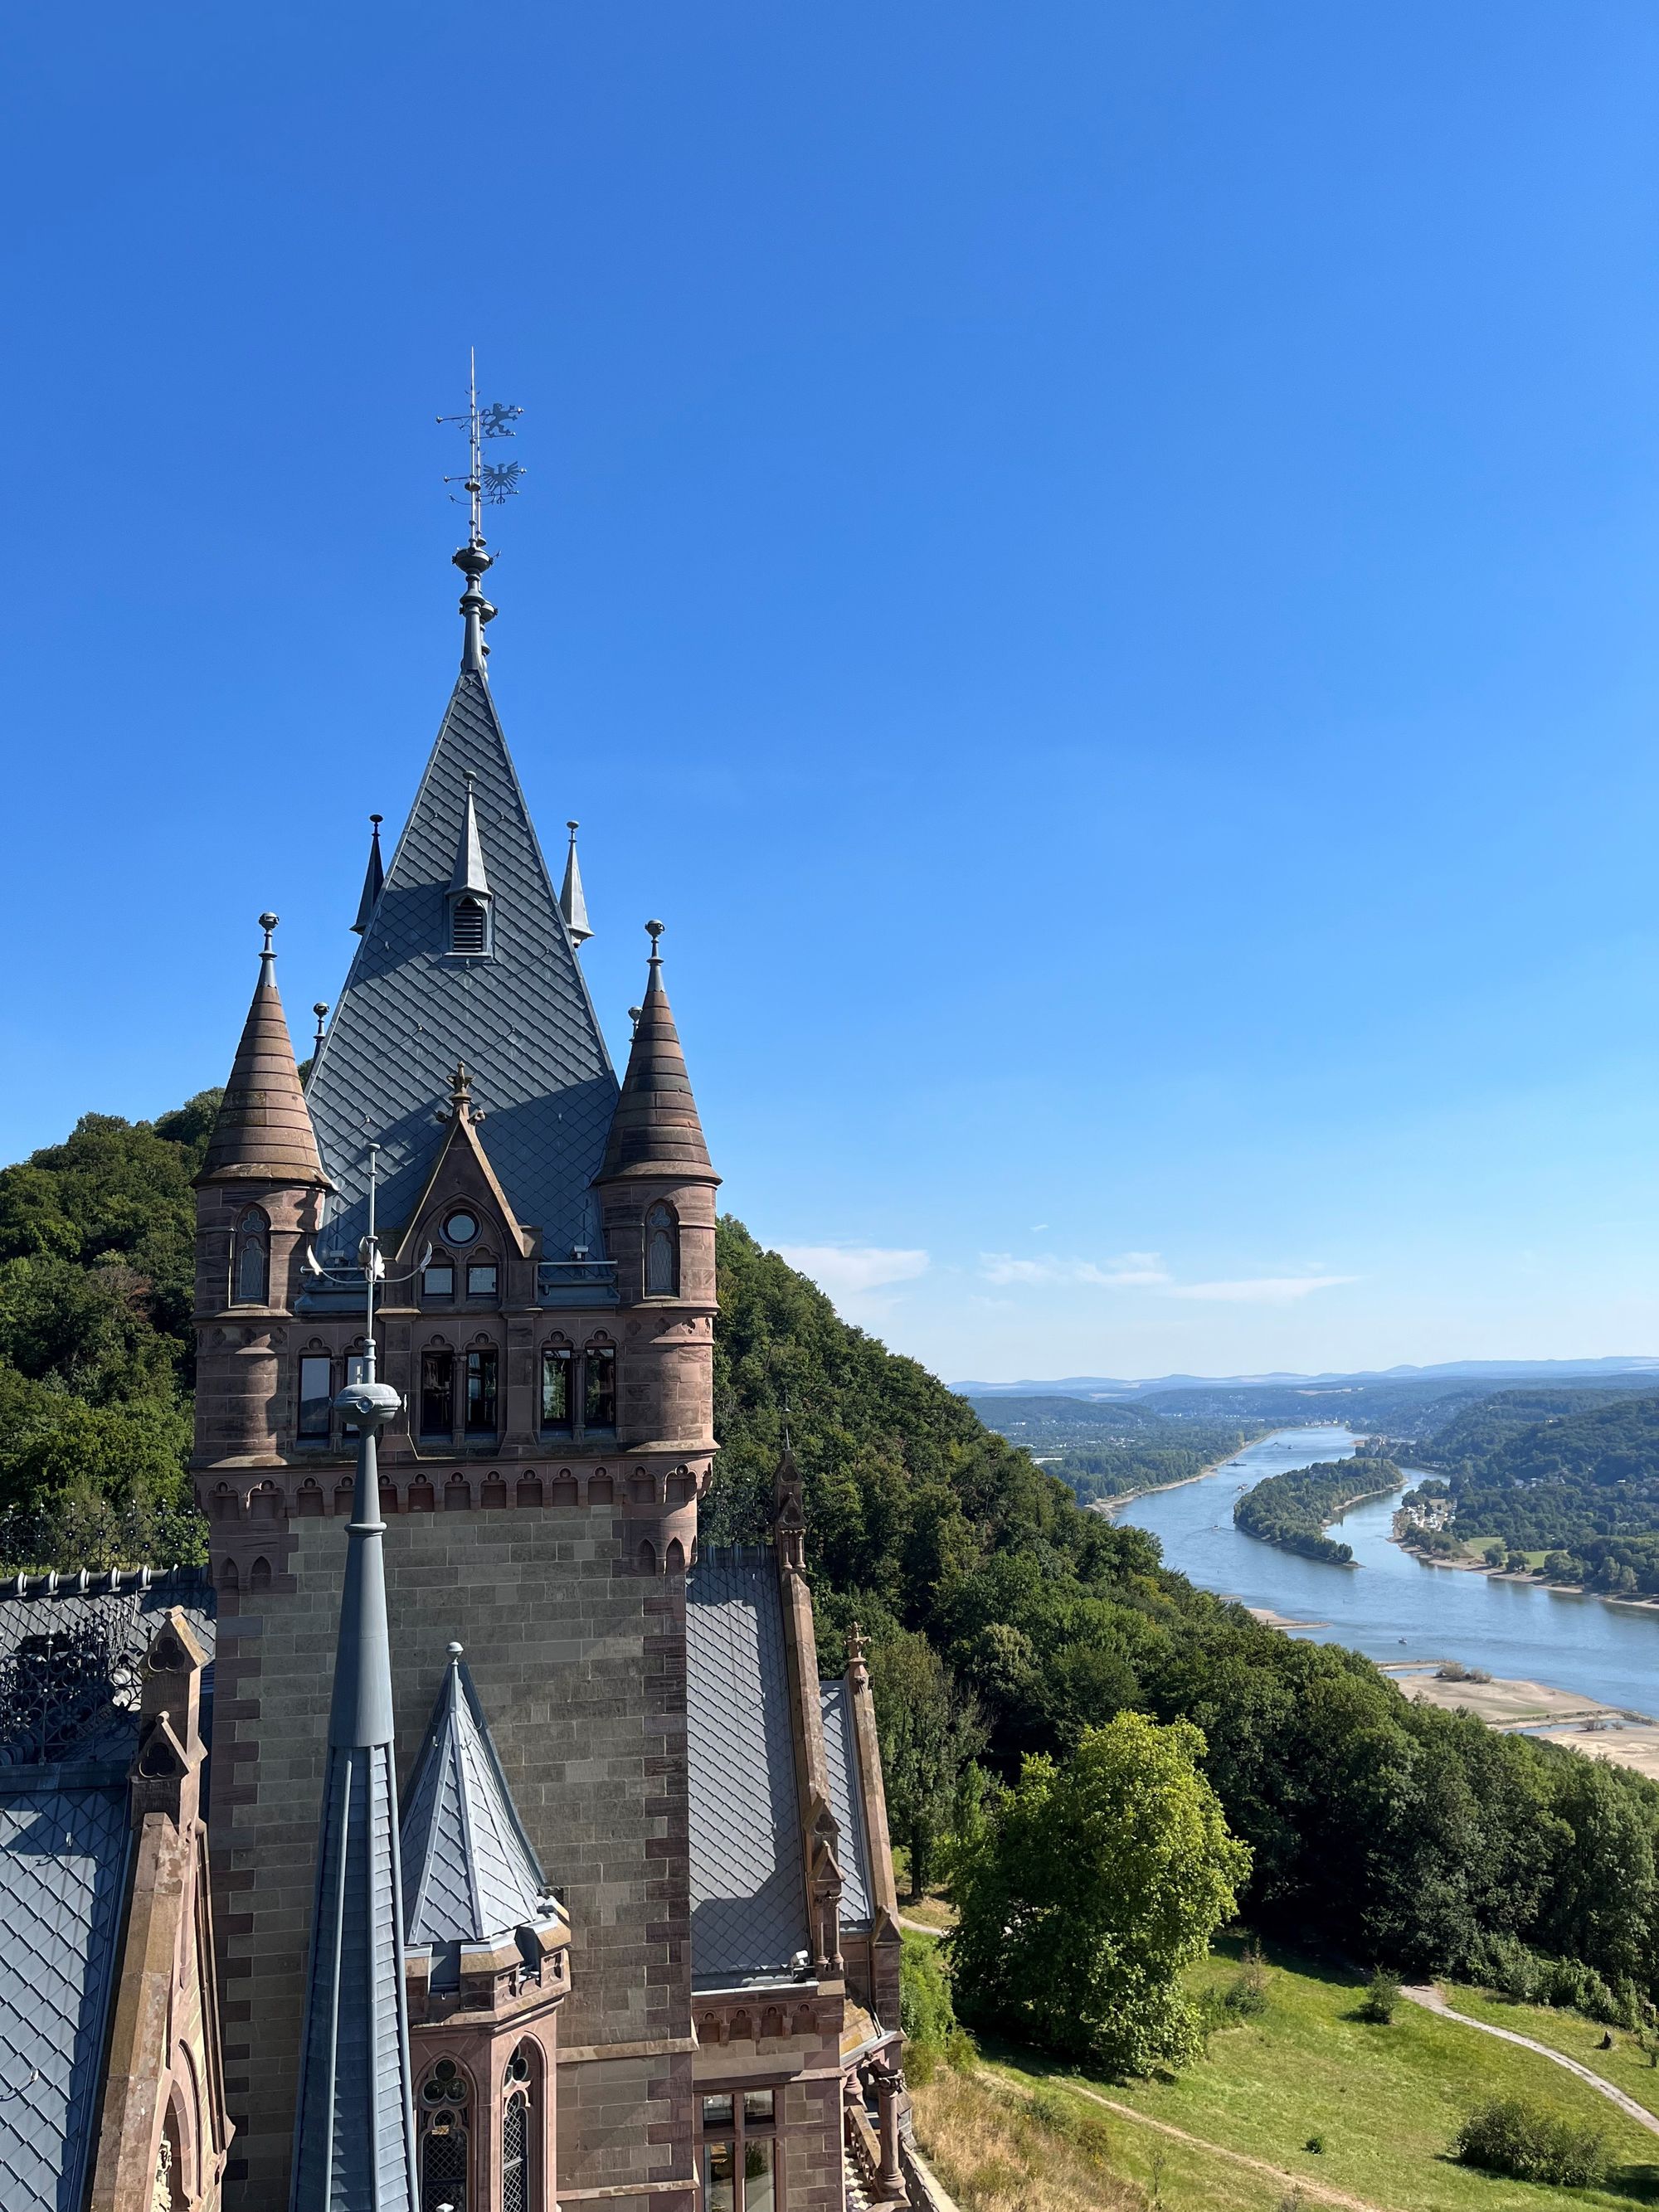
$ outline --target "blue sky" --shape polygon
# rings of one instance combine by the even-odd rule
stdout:
[[[338,989],[371,807],[402,819],[458,653],[447,433],[474,342],[487,394],[521,403],[527,495],[497,520],[494,687],[547,844],[578,815],[597,938],[583,957],[614,1043],[639,987],[647,915],[668,920],[669,981],[730,1207],[818,1273],[845,1310],[951,1377],[1308,1367],[1659,1350],[1659,927],[1654,902],[1659,690],[1659,15],[1643,0],[992,5],[452,7],[12,10],[0,35],[7,505],[0,584],[9,765],[3,1156],[55,1139],[87,1108],[146,1116],[223,1075],[252,981],[258,909],[278,909],[289,1013]]]

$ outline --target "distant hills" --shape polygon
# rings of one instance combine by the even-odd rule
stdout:
[[[1335,1389],[1383,1382],[1410,1380],[1436,1381],[1557,1382],[1579,1377],[1589,1380],[1659,1378],[1659,1356],[1618,1356],[1584,1359],[1458,1361],[1422,1366],[1404,1364],[1381,1370],[1307,1374],[1282,1371],[1218,1377],[1176,1373],[1154,1378],[1087,1376],[1028,1380],[1000,1384],[967,1381],[950,1385],[957,1394],[975,1400],[1004,1396],[1127,1397],[1175,1391],[1284,1388]]]

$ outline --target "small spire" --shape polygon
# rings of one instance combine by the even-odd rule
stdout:
[[[559,902],[573,945],[578,949],[593,935],[588,919],[576,848],[577,820],[572,819],[567,823],[569,837],[566,870]]]
[[[486,898],[490,896],[476,817],[474,796],[475,771],[467,769],[465,775],[465,796],[462,824],[449,889],[451,897],[464,894]]]
[[[458,1061],[451,1079],[450,1101],[453,1118],[465,1120],[471,1118],[471,1079],[469,1072],[464,1061]]]
[[[325,1024],[329,1008],[328,1002],[319,1001],[314,1003],[313,1010],[316,1024],[313,1042],[313,1062],[316,1054],[321,1051],[325,1040]]]
[[[347,1386],[336,1403],[360,1430],[329,1720],[289,2212],[322,2212],[343,2205],[410,2212],[417,2195],[412,2082],[406,2001],[392,1692],[376,1447],[377,1432],[399,1409],[398,1395],[386,1385],[368,1380]]]
[[[652,941],[647,988],[635,1029],[633,1043],[597,1182],[627,1176],[715,1182],[662,977],[659,941],[665,925],[654,919],[645,925]]]
[[[868,1682],[867,1653],[868,1642],[855,1620],[849,1631],[848,1640],[848,1680],[854,1690],[862,1689]]]
[[[385,874],[380,838],[380,824],[384,817],[378,812],[369,816],[371,825],[371,847],[357,915],[351,927],[355,933],[363,935],[368,927],[383,887]]]
[[[328,1187],[299,1079],[293,1048],[276,981],[273,937],[279,918],[267,912],[258,918],[264,937],[259,975],[198,1182],[240,1179]]]

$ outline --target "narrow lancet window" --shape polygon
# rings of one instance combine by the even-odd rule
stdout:
[[[496,1413],[498,1356],[494,1347],[470,1349],[466,1356],[465,1430],[469,1437],[495,1436],[497,1425]]]
[[[249,1207],[239,1217],[234,1231],[233,1261],[233,1303],[261,1305],[268,1304],[270,1261],[269,1247],[270,1223],[265,1214],[258,1207]]]
[[[613,1347],[604,1346],[588,1346],[584,1354],[584,1393],[583,1421],[585,1430],[614,1430],[616,1424],[616,1354]]]
[[[574,1408],[572,1382],[573,1352],[568,1347],[551,1346],[544,1348],[542,1362],[540,1425],[544,1435],[568,1437],[573,1431]]]
[[[679,1294],[679,1236],[678,1218],[672,1208],[663,1201],[651,1206],[646,1218],[646,1255],[645,1283],[647,1296],[674,1297]]]

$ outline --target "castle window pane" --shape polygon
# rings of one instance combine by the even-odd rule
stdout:
[[[331,1361],[326,1355],[302,1355],[299,1364],[299,1401],[297,1433],[302,1438],[328,1438],[331,1428]]]
[[[744,2116],[745,2127],[773,2124],[775,2118],[775,2092],[771,2089],[745,2092],[744,2098]]]
[[[745,2139],[743,2157],[743,2212],[774,2212],[775,2196],[774,2178],[774,2144],[768,2137]]]
[[[735,2142],[730,2141],[706,2143],[703,2149],[703,2212],[736,2212],[736,2179],[737,2154]]]
[[[498,1353],[493,1347],[469,1351],[466,1356],[466,1398],[465,1426],[468,1435],[495,1435],[497,1427],[496,1413]]]
[[[424,1272],[422,1281],[423,1294],[429,1298],[449,1298],[454,1295],[455,1272],[453,1264],[444,1262],[429,1265]]]
[[[584,1428],[588,1429],[614,1429],[616,1423],[615,1349],[606,1346],[588,1347],[584,1356]]]
[[[260,1209],[251,1208],[242,1214],[235,1227],[233,1266],[233,1303],[263,1305],[267,1303],[269,1285],[269,1221]]]
[[[429,1350],[422,1354],[420,1406],[420,1433],[424,1437],[451,1437],[453,1425],[453,1354],[447,1350]]]
[[[467,1296],[473,1298],[486,1297],[493,1299],[497,1294],[498,1271],[495,1263],[480,1263],[468,1266],[466,1272]]]
[[[568,1348],[550,1346],[544,1349],[542,1363],[540,1426],[544,1432],[565,1435],[571,1434],[573,1418],[572,1368],[574,1353]]]
[[[651,1207],[647,1216],[645,1283],[647,1296],[678,1296],[679,1288],[679,1254],[678,1224],[672,1208],[661,1202]]]
[[[731,2094],[706,2095],[702,2100],[702,2125],[707,2130],[730,2128],[733,2123],[733,2099]]]
[[[529,2182],[530,2106],[528,2097],[520,2090],[509,2096],[503,2116],[502,2142],[501,2212],[531,2212]]]

